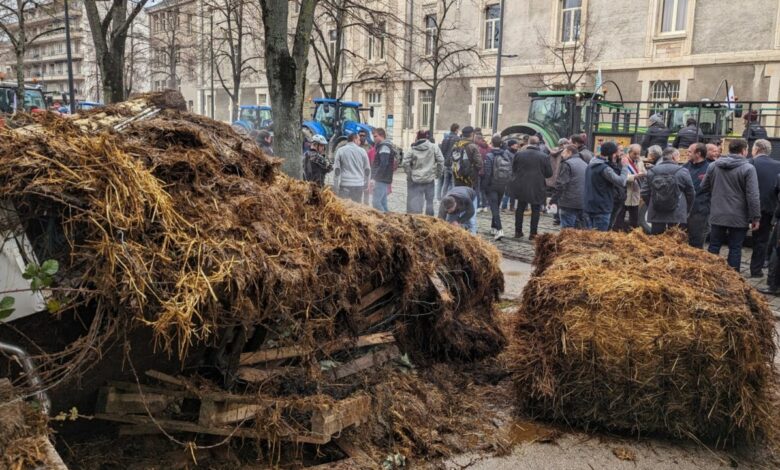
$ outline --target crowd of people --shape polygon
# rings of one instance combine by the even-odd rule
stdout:
[[[752,277],[762,277],[768,264],[768,292],[780,295],[780,224],[773,224],[780,216],[780,163],[770,157],[772,146],[754,114],[748,112],[744,138],[728,140],[728,155],[722,155],[719,143],[705,143],[695,119],[689,119],[670,144],[670,133],[661,115],[653,115],[642,142],[625,147],[613,141],[599,142],[597,155],[590,151],[585,133],[560,139],[552,149],[535,135],[506,139],[497,134],[487,139],[479,128],[454,124],[438,146],[428,130],[418,131],[413,145],[403,152],[389,141],[383,128],[372,130],[373,145],[366,144],[366,133],[347,135],[347,143],[337,148],[332,161],[326,156],[327,141],[321,136],[314,136],[304,158],[304,178],[324,186],[326,173],[334,171],[334,191],[340,196],[387,212],[395,171],[401,167],[407,176],[407,213],[433,215],[438,201],[438,216],[476,234],[478,212],[491,211],[491,234],[496,241],[505,237],[501,211],[514,212],[516,239],[537,237],[542,212],[549,212],[562,229],[630,231],[640,227],[640,206],[644,203],[652,234],[661,234],[674,227],[687,231],[689,245],[707,250],[718,254],[724,245],[728,248],[728,264],[740,270],[743,244],[750,229],[754,245],[750,268]],[[685,150],[687,161],[681,164],[681,149]],[[530,208],[530,221],[524,220]]]

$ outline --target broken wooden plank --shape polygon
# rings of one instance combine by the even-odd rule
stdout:
[[[278,347],[280,348],[265,349],[241,354],[240,365],[245,366],[282,359],[289,359],[314,353],[315,349],[299,346]],[[327,354],[331,354],[335,352],[353,347],[363,347],[389,343],[395,341],[391,333],[379,333],[375,334],[363,336],[354,339],[350,338],[346,338],[335,340],[324,345],[319,349]]]
[[[400,352],[397,346],[393,345],[389,347],[372,351],[354,360],[332,369],[325,374],[332,380],[336,380],[341,379],[373,367],[379,367],[383,365],[387,362],[400,356]]]
[[[248,421],[254,419],[258,412],[270,408],[276,404],[276,400],[258,400],[258,403],[251,404],[231,403],[220,403],[209,400],[203,400],[201,404],[199,415],[198,423],[204,426],[217,426]]]
[[[357,466],[356,468],[361,468],[372,469],[380,466],[364,451],[358,447],[350,440],[343,435],[342,435],[332,440]]]
[[[370,315],[364,318],[360,319],[360,323],[364,324],[364,328],[368,328],[374,326],[378,324],[392,315],[396,308],[396,305],[392,304],[387,305],[382,307]]]
[[[153,414],[163,411],[177,401],[177,397],[165,394],[120,392],[114,387],[102,387],[99,393],[97,409],[101,412],[112,414],[144,414],[149,413]]]
[[[430,274],[429,278],[433,286],[437,291],[441,301],[445,303],[449,303],[453,302],[453,299],[448,288],[446,287],[437,274]]]
[[[145,375],[161,382],[169,384],[178,386],[186,389],[189,385],[186,380],[176,377],[154,370],[146,370]]]
[[[333,405],[322,405],[313,415],[311,421],[311,429],[312,435],[330,439],[335,434],[339,433],[348,427],[361,424],[367,421],[371,408],[371,398],[366,394],[341,400]]]
[[[358,311],[364,311],[375,303],[382,298],[392,292],[396,287],[392,284],[385,284],[374,290],[369,293],[361,298],[360,303],[358,307]]]
[[[291,370],[290,368],[276,368],[260,369],[249,367],[240,367],[237,371],[237,377],[245,382],[254,383],[262,383],[272,378],[283,375]]]

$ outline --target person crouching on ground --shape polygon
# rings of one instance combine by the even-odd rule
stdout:
[[[357,133],[353,133],[347,136],[347,143],[337,150],[334,159],[334,192],[343,198],[353,200],[354,202],[361,203],[363,196],[363,192],[367,189],[370,179],[370,164],[366,151],[358,145],[359,141],[359,137]]]
[[[402,164],[407,176],[408,185],[407,192],[407,213],[414,214],[424,214],[434,216],[434,203],[435,181],[444,172],[444,158],[438,146],[431,142],[429,131],[421,130],[417,134],[417,140],[412,146],[410,151],[405,153]]]
[[[321,135],[317,134],[312,137],[310,146],[304,155],[303,169],[304,173],[304,180],[312,182],[321,187],[324,185],[326,175],[333,169],[333,163],[324,155],[327,144],[327,140]]]
[[[476,191],[469,187],[463,186],[459,186],[450,190],[442,199],[439,210],[438,217],[450,223],[459,226],[474,234],[476,233],[476,229],[472,226],[474,214],[476,213],[475,203],[476,197]]]

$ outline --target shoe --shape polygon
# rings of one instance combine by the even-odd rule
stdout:
[[[764,276],[763,272],[758,272],[760,273],[752,273],[750,274],[750,278],[756,279],[763,278]]]
[[[504,238],[504,235],[503,230],[497,230],[494,237],[494,241],[499,241]]]
[[[537,234],[533,233],[529,235],[529,240],[534,240],[537,236]]]
[[[524,238],[524,234],[521,232],[516,232],[514,238],[520,239]]]
[[[759,288],[757,289],[760,293],[768,295],[774,295],[776,296],[780,295],[780,288],[776,287],[769,286],[764,288]]]
[[[558,220],[554,219],[553,221],[553,225],[556,226],[560,226],[560,220]]]
[[[491,236],[495,236],[497,232],[498,231],[494,228],[491,228],[490,231]]]

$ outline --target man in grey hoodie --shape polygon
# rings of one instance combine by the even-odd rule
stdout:
[[[417,133],[417,140],[412,146],[410,151],[404,154],[402,165],[408,177],[407,200],[407,212],[411,214],[422,214],[425,204],[425,215],[434,216],[434,204],[435,181],[444,172],[444,158],[439,147],[430,141],[430,135],[428,131],[422,130]]]
[[[721,158],[710,164],[701,186],[701,192],[711,192],[710,205],[710,221],[711,227],[709,253],[718,254],[723,244],[727,244],[729,249],[728,265],[739,272],[741,264],[741,250],[749,227],[756,232],[760,224],[760,199],[756,168],[746,160],[748,145],[744,139],[736,139],[729,143],[729,155]]]

